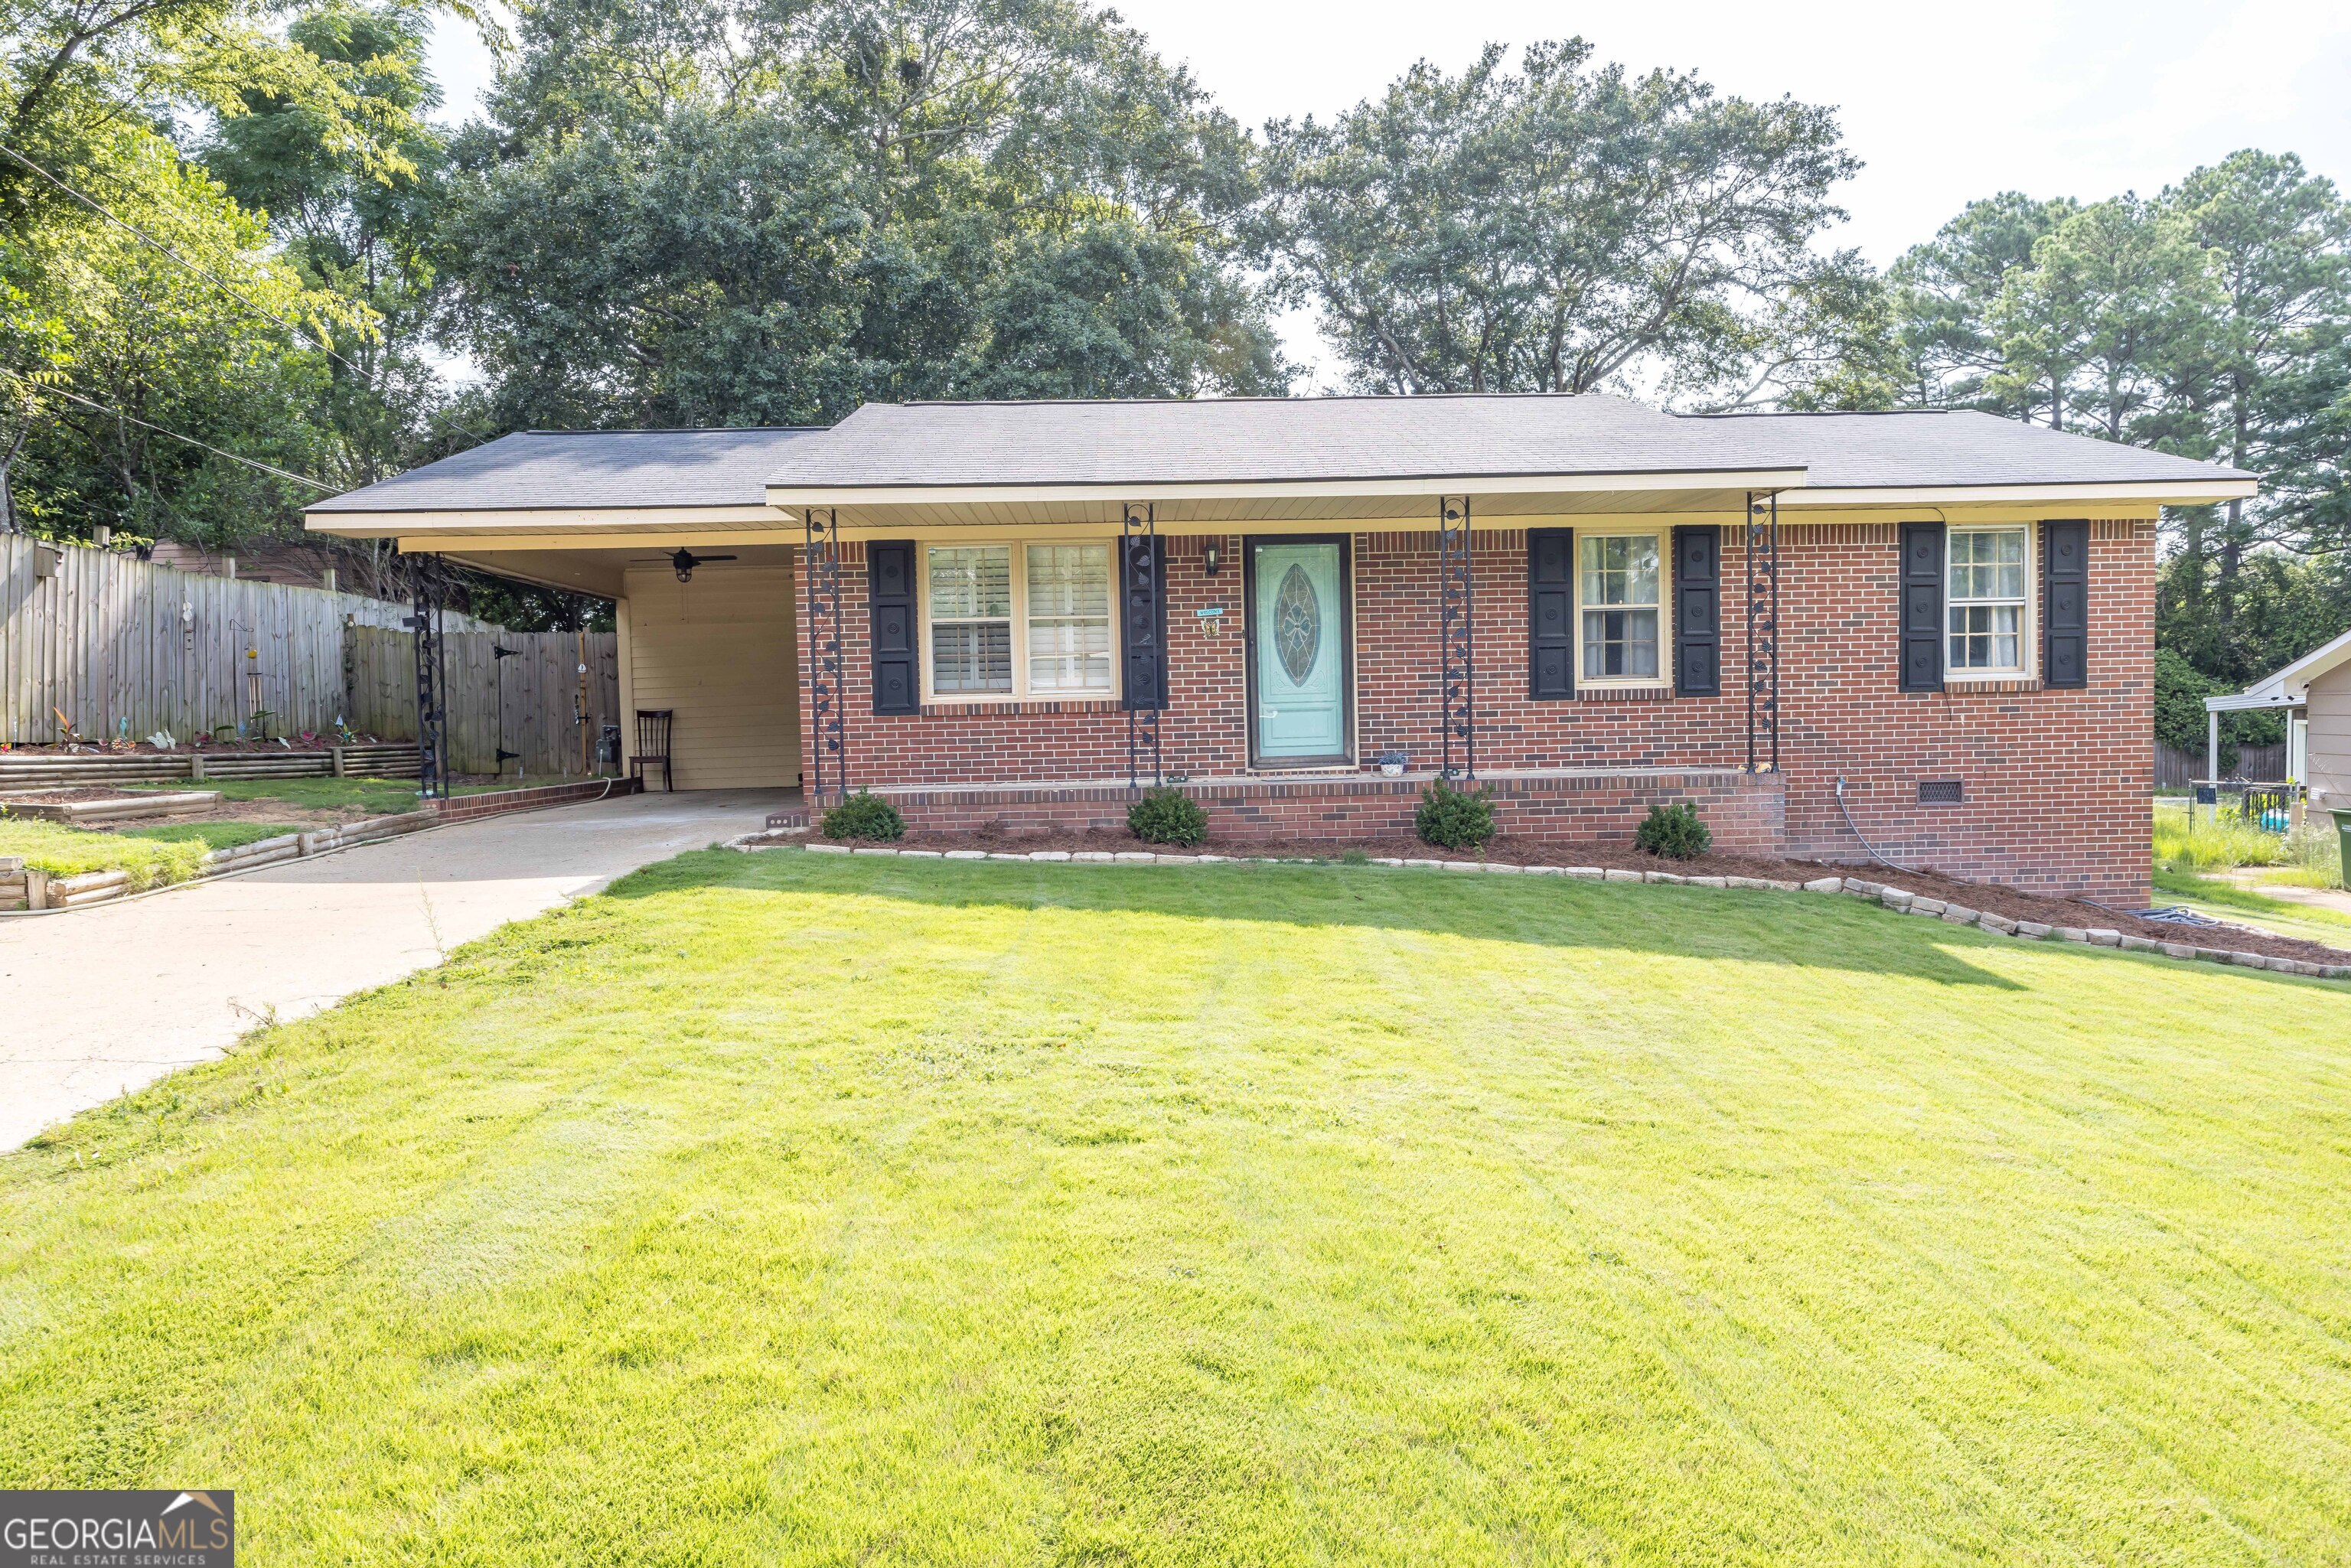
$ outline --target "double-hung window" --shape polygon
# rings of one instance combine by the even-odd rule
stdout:
[[[1112,630],[1111,550],[1107,544],[934,546],[925,551],[925,595],[930,695],[944,699],[1112,694],[1114,664]]]
[[[1104,545],[1031,546],[1024,548],[1029,690],[1036,692],[1110,692],[1112,680],[1110,549]]]
[[[1947,669],[1953,674],[2022,674],[2025,668],[2028,529],[2020,528],[1952,529],[1949,534],[1948,642]]]
[[[1588,683],[1656,682],[1661,675],[1661,603],[1660,535],[1654,533],[1619,535],[1583,534],[1578,536],[1581,679]]]

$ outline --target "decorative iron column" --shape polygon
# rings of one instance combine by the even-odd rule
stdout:
[[[445,658],[444,649],[439,557],[419,553],[408,558],[413,612],[407,622],[413,633],[417,698],[420,798],[430,800],[447,799],[449,792],[446,749]]]
[[[1440,604],[1441,718],[1442,775],[1448,779],[1457,776],[1457,747],[1461,776],[1475,780],[1474,642],[1469,497],[1440,497],[1438,543]]]
[[[846,798],[844,648],[841,606],[841,549],[835,507],[804,507],[805,562],[809,631],[811,736],[814,748],[809,797],[812,805],[827,799],[829,776],[831,795]]]
[[[1780,571],[1777,497],[1775,491],[1762,501],[1749,493],[1745,550],[1747,602],[1747,771],[1778,771],[1780,766],[1779,681],[1780,626],[1779,584]]]
[[[1156,545],[1155,504],[1125,503],[1123,507],[1121,563],[1126,603],[1123,629],[1131,640],[1138,628],[1158,628],[1161,564]],[[1127,690],[1127,744],[1131,790],[1140,789],[1141,758],[1147,750],[1155,787],[1164,783],[1161,755],[1160,717],[1165,666],[1165,649],[1154,646],[1148,662],[1154,672],[1147,703],[1138,703],[1135,692]],[[1123,656],[1129,682],[1138,663],[1131,645]]]

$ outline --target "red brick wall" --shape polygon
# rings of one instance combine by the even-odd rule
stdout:
[[[2154,523],[2094,523],[2090,560],[2090,687],[2048,692],[2025,683],[1908,695],[1896,689],[1896,522],[1885,522],[1782,525],[1781,706],[1786,852],[1824,860],[1865,858],[1834,799],[1835,778],[1848,779],[1847,804],[1862,832],[1895,862],[2032,888],[2129,900],[2146,894],[2150,827]],[[1479,531],[1474,543],[1479,768],[1736,768],[1746,761],[1744,547],[1736,528],[1725,530],[1722,696],[1528,700],[1524,533]],[[862,549],[852,546],[843,578],[850,782],[876,787],[1123,779],[1127,717],[1113,702],[937,706],[919,716],[879,717],[871,713]],[[1354,533],[1357,756],[1404,748],[1418,768],[1435,764],[1439,744],[1434,532]],[[1240,538],[1223,538],[1224,570],[1207,578],[1198,537],[1169,540],[1170,707],[1161,719],[1165,769],[1199,778],[1233,775],[1246,768]],[[1963,779],[1964,805],[1917,805],[1918,781]],[[1600,820],[1614,826],[1638,804],[1628,790]],[[1264,807],[1280,822],[1336,809]],[[1505,831],[1535,831],[1535,819],[1504,810]],[[1387,808],[1355,808],[1366,831]],[[1224,605],[1219,632],[1196,612]],[[994,821],[1009,819],[1011,802],[997,800]],[[921,810],[948,811],[944,792]]]
[[[1543,841],[1629,841],[1652,803],[1690,801],[1710,825],[1718,846],[1744,852],[1779,854],[1783,841],[1783,780],[1722,770],[1664,770],[1642,774],[1503,776],[1493,780],[1495,818],[1503,834]],[[1212,834],[1327,838],[1410,834],[1423,779],[1353,776],[1187,782],[1179,787],[1203,806]],[[991,789],[901,788],[885,790],[911,827],[918,831],[1083,829],[1123,829],[1131,794],[1121,785]]]

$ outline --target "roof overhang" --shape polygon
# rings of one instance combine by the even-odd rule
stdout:
[[[2313,651],[2277,672],[2241,692],[2203,699],[2209,712],[2221,712],[2306,706],[2310,684],[2351,663],[2351,632],[2346,632]]]
[[[1533,518],[1656,516],[1739,517],[1751,496],[1777,494],[1783,512],[2079,507],[2079,515],[2149,515],[2158,506],[2206,504],[2252,495],[2252,482],[1810,488],[1802,486],[1803,469],[1791,468],[1705,473],[1447,476],[1373,480],[1217,482],[1133,486],[771,486],[765,505],[316,511],[305,515],[307,531],[354,538],[397,538],[404,549],[620,549],[662,541],[669,548],[726,544],[745,535],[798,534],[808,507],[833,507],[846,537],[885,537],[982,528],[1083,531],[1116,527],[1126,504],[1149,503],[1162,529],[1207,531],[1233,525],[1278,532],[1327,523],[1425,525],[1443,495],[1469,497],[1472,527],[1516,528]]]
[[[2228,480],[1858,487],[1801,487],[1780,495],[1782,508],[1895,509],[1951,506],[2053,506],[2130,503],[2158,506],[2210,505],[2257,495],[2257,480]]]
[[[1179,483],[872,486],[768,485],[768,502],[777,507],[1099,502],[1115,505],[1132,502],[1431,497],[1448,495],[1559,494],[1782,489],[1802,483],[1804,469],[1797,468],[1625,474],[1534,474],[1277,480],[1202,480]]]
[[[1176,483],[873,486],[770,485],[768,501],[796,524],[809,508],[833,508],[842,528],[853,533],[904,527],[980,526],[1058,527],[1115,524],[1126,505],[1149,504],[1160,528],[1310,522],[1433,522],[1441,497],[1468,497],[1472,526],[1507,526],[1501,519],[1593,514],[1742,513],[1749,494],[1782,489],[1802,480],[1801,467],[1711,472],[1496,475],[1295,480],[1202,480]]]
[[[2305,705],[2307,696],[2277,690],[2259,690],[2252,692],[2210,696],[2204,699],[2204,706],[2211,713],[2266,710],[2299,707]]]
[[[316,510],[305,513],[305,531],[348,537],[372,538],[437,534],[461,535],[500,534],[561,536],[597,532],[647,532],[774,528],[778,517],[768,505],[751,504],[723,507],[658,507],[400,510],[396,511]]]

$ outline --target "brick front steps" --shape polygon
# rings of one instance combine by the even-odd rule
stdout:
[[[2008,917],[1867,880],[1833,875],[1801,882],[1732,875],[1689,875],[1658,871],[1376,856],[1359,863],[1364,867],[1642,883],[1854,896],[1892,911],[2027,940],[2057,940],[2336,981],[2351,980],[2351,962],[2333,963],[2157,939],[2109,928],[2058,926]],[[1066,850],[1005,851],[901,849],[882,845],[806,843],[758,834],[737,839],[728,846],[743,852],[796,849],[813,854],[955,861],[983,861],[1129,865],[1294,864],[1347,867],[1348,862],[1319,858],[1232,857],[1214,854]]]
[[[640,791],[637,779],[593,780],[450,798],[408,812],[262,840],[207,854],[197,877],[152,891],[188,886],[199,881],[298,859],[314,857],[412,832],[523,810],[586,802]],[[123,897],[133,892],[125,871],[104,871],[56,879],[26,866],[20,857],[0,857],[0,914],[63,911]]]
[[[1723,850],[1778,856],[1784,842],[1784,785],[1782,776],[1712,768],[1646,768],[1504,770],[1481,774],[1476,784],[1492,789],[1497,829],[1509,837],[1548,842],[1630,838],[1652,805],[1687,801],[1697,807]],[[1212,837],[1288,837],[1326,839],[1409,835],[1421,792],[1436,775],[1425,771],[1396,777],[1347,771],[1329,774],[1270,774],[1190,779],[1173,786],[1203,806]],[[923,832],[1123,830],[1134,794],[1123,779],[1011,785],[881,787],[872,791],[896,807],[911,830]]]

